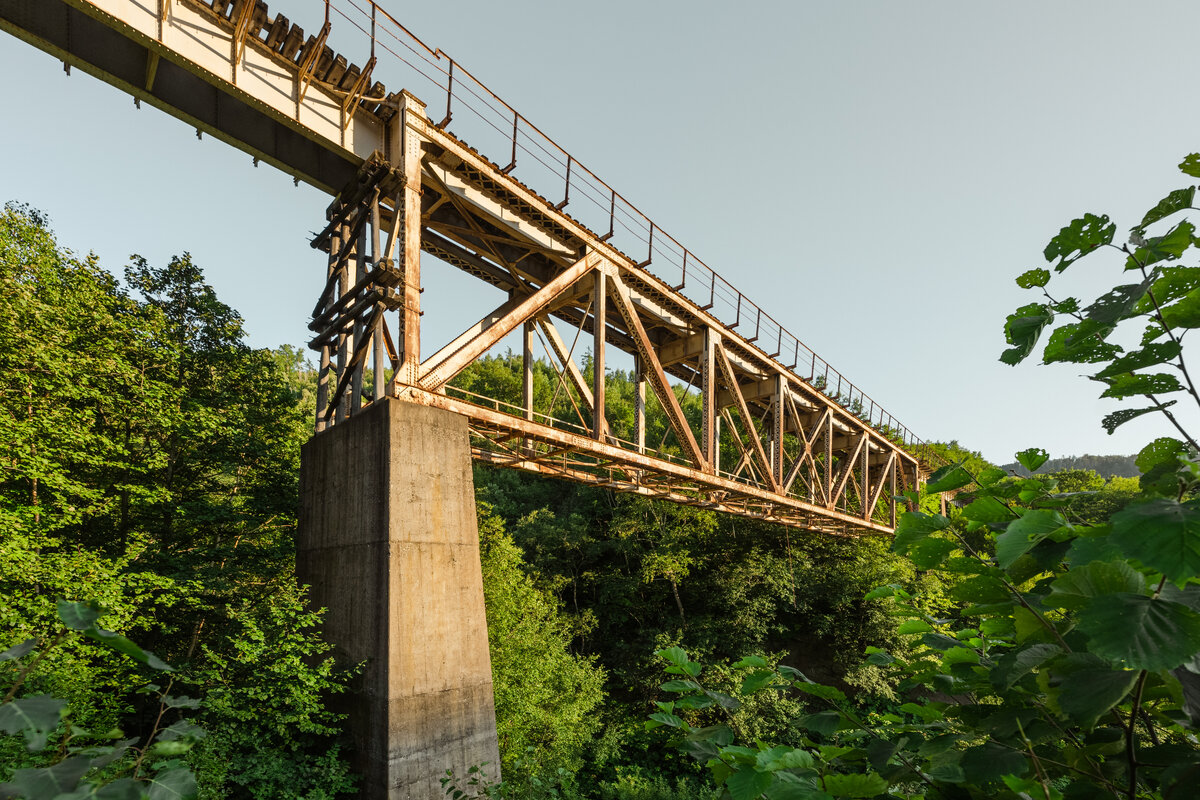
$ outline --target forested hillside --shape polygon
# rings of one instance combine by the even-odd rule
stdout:
[[[1135,478],[1141,474],[1136,464],[1136,455],[1086,455],[1070,456],[1050,459],[1038,469],[1039,474],[1047,474],[1069,469],[1093,471],[1105,479],[1114,477]],[[1017,461],[1001,466],[1005,470],[1022,477],[1028,477],[1031,473]]]

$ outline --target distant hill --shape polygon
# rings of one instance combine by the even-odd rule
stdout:
[[[1093,470],[1105,479],[1116,476],[1123,477],[1136,477],[1141,474],[1135,464],[1135,455],[1086,455],[1050,459],[1037,470],[1037,474],[1047,474],[1066,469],[1074,469]],[[1030,475],[1029,471],[1016,462],[1002,465],[1002,468],[1019,476],[1026,477]]]

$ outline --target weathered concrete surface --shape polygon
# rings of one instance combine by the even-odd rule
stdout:
[[[453,413],[388,398],[311,439],[302,449],[301,500],[297,567],[300,580],[312,585],[311,603],[326,607],[325,634],[341,663],[367,662],[348,706],[358,768],[364,777],[360,796],[371,800],[430,800],[445,797],[439,781],[449,767],[462,776],[469,766],[488,762],[487,772],[498,781],[498,747],[466,418]]]

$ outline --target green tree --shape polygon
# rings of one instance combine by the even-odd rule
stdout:
[[[95,599],[103,605],[113,631],[133,632],[212,701],[198,712],[211,735],[189,758],[228,751],[249,726],[238,714],[254,713],[263,733],[256,746],[259,761],[290,765],[265,778],[227,769],[220,787],[204,782],[217,773],[201,770],[201,790],[226,796],[330,796],[347,788],[345,764],[318,754],[330,750],[334,721],[323,709],[321,695],[338,684],[319,656],[325,651],[309,617],[301,613],[293,573],[298,450],[309,429],[311,410],[303,410],[305,372],[293,353],[251,350],[243,343],[240,317],[220,301],[186,254],[157,269],[136,257],[127,274],[133,295],[90,257],[81,259],[59,248],[41,215],[10,204],[0,218],[0,445],[6,455],[0,462],[0,622],[0,647],[46,634],[57,625],[54,597]],[[54,694],[69,703],[77,724],[104,731],[122,717],[149,726],[155,715],[135,670],[121,658],[67,641],[47,655],[23,683],[22,692]],[[24,762],[12,739],[1,739],[3,772]],[[288,724],[306,744],[269,733]],[[286,681],[276,679],[284,665],[291,670]]]
[[[603,699],[604,672],[594,665],[594,660],[571,653],[572,629],[559,612],[557,599],[537,588],[527,574],[521,553],[506,533],[501,519],[492,514],[487,504],[480,504],[479,515],[481,558],[499,740],[506,780],[512,781],[561,768],[573,771],[579,768],[584,750],[597,731],[601,719],[594,713]]]

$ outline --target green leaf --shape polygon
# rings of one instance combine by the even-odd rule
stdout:
[[[766,793],[769,800],[834,800],[830,795],[816,788],[815,782],[810,778],[802,778],[787,772],[776,772],[773,776],[773,783]]]
[[[839,712],[830,710],[799,717],[797,722],[801,727],[827,737],[835,732],[840,725],[842,720]]]
[[[996,539],[996,553],[999,566],[1004,569],[1010,567],[1019,557],[1027,552],[1044,539],[1067,525],[1066,519],[1057,511],[1044,509],[1030,511],[1011,523]]]
[[[1089,364],[1110,360],[1122,352],[1122,347],[1103,341],[1114,330],[1114,326],[1100,326],[1094,323],[1068,323],[1054,330],[1050,336],[1043,353],[1043,363],[1048,364],[1059,362]]]
[[[753,800],[761,795],[772,784],[772,774],[768,772],[759,772],[750,766],[745,765],[728,777],[725,783],[732,800]]]
[[[1077,610],[1087,607],[1092,598],[1107,594],[1124,593],[1142,594],[1145,590],[1145,577],[1123,561],[1109,562],[1098,561],[1074,568],[1057,578],[1051,585],[1051,593],[1043,602],[1047,607]]]
[[[1126,270],[1143,268],[1165,260],[1173,260],[1179,258],[1186,249],[1192,245],[1195,228],[1190,222],[1183,220],[1164,236],[1146,238],[1144,245],[1136,249],[1126,261]]]
[[[1200,287],[1200,267],[1180,266],[1162,266],[1158,268],[1159,276],[1152,286],[1149,294],[1140,301],[1132,310],[1137,314],[1147,314],[1153,311],[1156,304],[1161,308],[1178,299],[1191,294]]]
[[[881,776],[875,773],[860,774],[849,773],[845,774],[828,774],[823,777],[824,790],[835,797],[864,798],[870,798],[882,793],[888,789],[888,783]]]
[[[1193,290],[1176,301],[1166,305],[1159,304],[1162,318],[1161,323],[1171,329],[1191,329],[1200,327],[1200,290]],[[1153,338],[1162,333],[1161,326]],[[1159,323],[1155,321],[1155,326]]]
[[[1158,395],[1184,390],[1173,374],[1163,373],[1144,374],[1140,373],[1127,373],[1111,377],[1093,379],[1107,384],[1108,388],[1099,397],[1104,398],[1121,398],[1138,395]]]
[[[937,568],[951,552],[959,547],[955,542],[941,538],[931,537],[920,542],[910,550],[909,557],[913,564],[920,570],[928,570]]]
[[[1065,714],[1078,724],[1086,728],[1091,728],[1101,716],[1121,702],[1131,692],[1139,672],[1130,670],[1084,669],[1072,673],[1064,680],[1058,698],[1059,706]]]
[[[1016,278],[1016,282],[1019,287],[1026,289],[1037,287],[1043,287],[1047,285],[1051,277],[1051,273],[1047,270],[1040,268],[1035,268],[1025,272]]]
[[[928,632],[933,630],[932,626],[925,620],[914,619],[903,622],[896,630],[897,633],[903,635]]]
[[[744,679],[741,685],[741,692],[744,694],[751,694],[774,682],[777,677],[773,670],[760,670],[751,674]]]
[[[812,755],[803,749],[795,749],[785,746],[777,746],[768,751],[759,754],[757,758],[757,764],[764,769],[771,771],[786,769],[802,769],[811,768],[814,763]]]
[[[795,684],[795,688],[807,694],[827,700],[838,702],[842,702],[846,700],[845,694],[840,690],[834,687],[810,682],[806,683],[802,682]]]
[[[953,647],[944,652],[942,660],[942,666],[947,669],[958,664],[970,664],[975,665],[980,663],[979,655],[975,650],[964,647]]]
[[[48,768],[38,768],[18,769],[14,772],[11,783],[0,785],[0,792],[8,796],[7,786],[16,794],[29,800],[49,800],[72,792],[78,785],[80,780],[90,767],[90,761],[87,757],[69,757]]]
[[[982,523],[993,523],[1004,522],[1012,519],[1015,515],[1001,501],[993,497],[979,497],[967,505],[963,510],[963,516],[969,520]]]
[[[1117,428],[1126,423],[1145,414],[1167,408],[1176,404],[1177,401],[1173,400],[1156,406],[1146,407],[1139,409],[1121,409],[1105,416],[1102,420],[1102,425],[1109,435],[1113,434]]]
[[[1111,520],[1113,531],[1110,538],[1126,555],[1159,572],[1178,585],[1200,573],[1200,510],[1194,501],[1183,504],[1169,498],[1158,498],[1131,506],[1114,515]]]
[[[726,694],[712,690],[705,690],[704,694],[724,708],[735,710],[741,707],[740,702],[734,698]]]
[[[898,584],[890,584],[878,587],[872,590],[864,596],[864,601],[869,601],[894,597],[896,596],[896,590],[900,588]]]
[[[866,663],[876,666],[886,666],[896,661],[896,659],[885,651],[878,651],[867,654]]]
[[[11,660],[18,659],[29,653],[36,645],[38,640],[35,638],[31,638],[0,653],[0,662]]]
[[[654,722],[672,727],[686,729],[685,723],[676,715],[663,712],[657,712],[650,715],[649,719]],[[647,728],[657,727],[647,723]]]
[[[1054,267],[1056,271],[1061,272],[1079,258],[1101,246],[1111,243],[1116,231],[1116,225],[1111,223],[1107,215],[1098,216],[1090,213],[1073,221],[1059,232],[1044,249],[1044,255],[1048,263],[1060,259]]]
[[[921,643],[933,649],[943,652],[960,646],[960,642],[956,639],[939,633],[926,633],[921,638]]]
[[[1158,278],[1158,273],[1152,271],[1142,282],[1117,286],[1098,298],[1084,310],[1085,321],[1098,328],[1107,328],[1128,316]]]
[[[976,479],[981,486],[991,486],[1009,476],[1005,470],[995,467],[989,466],[980,472]]]
[[[201,701],[187,696],[168,696],[163,697],[164,704],[170,708],[178,708],[197,709],[201,707]]]
[[[1184,158],[1178,166],[1181,172],[1190,176],[1200,178],[1200,154],[1190,154]]]
[[[660,685],[660,688],[665,691],[678,693],[702,690],[700,685],[693,681],[673,680]]]
[[[1073,541],[1065,559],[1072,568],[1095,561],[1109,561],[1123,558],[1125,554],[1111,540],[1111,530],[1107,528],[1109,534],[1080,536]]]
[[[159,772],[149,779],[149,800],[195,800],[198,794],[195,778],[187,768],[176,768]]]
[[[1148,345],[1138,350],[1129,353],[1115,360],[1108,366],[1092,377],[1098,378],[1109,377],[1154,365],[1168,362],[1180,355],[1181,349],[1175,341],[1167,341]]]
[[[170,672],[175,670],[152,653],[144,650],[127,638],[112,632],[92,627],[84,630],[84,634],[90,638],[137,661],[157,670]]]
[[[1145,215],[1141,223],[1137,226],[1138,230],[1143,230],[1150,225],[1178,212],[1192,206],[1196,189],[1193,185],[1171,192]]]
[[[83,631],[93,626],[96,621],[101,615],[100,605],[94,601],[83,603],[64,600],[57,600],[57,607],[58,616],[65,626],[72,630]]]
[[[971,483],[973,479],[969,472],[960,465],[947,465],[933,472],[926,484],[925,491],[930,494],[936,494],[955,490]]]
[[[44,747],[49,736],[59,725],[67,702],[47,695],[38,695],[13,700],[0,706],[0,731],[13,735],[24,734],[29,752],[36,752]]]
[[[1031,448],[1015,453],[1016,460],[1031,473],[1036,472],[1049,458],[1049,454],[1044,450],[1040,448]]]
[[[1088,651],[1128,669],[1155,671],[1174,668],[1188,660],[1200,649],[1200,614],[1182,604],[1131,593],[1120,593],[1097,596],[1079,614],[1078,629],[1089,636]]]
[[[951,591],[951,595],[954,599],[971,603],[996,603],[1011,600],[1011,594],[1003,582],[996,578],[988,575],[980,575],[968,578],[958,583]]]
[[[999,659],[990,676],[992,683],[1005,690],[1009,689],[1023,677],[1063,651],[1059,646],[1051,643],[1035,643],[1007,653]]]
[[[949,519],[939,514],[927,514],[920,512],[905,512],[899,518],[892,546],[893,551],[900,554],[904,554],[914,545],[936,531],[949,527],[950,523]]]
[[[744,658],[733,664],[733,668],[768,668],[766,660],[761,657],[756,655],[745,656]]]
[[[1027,358],[1036,345],[1044,328],[1054,320],[1054,314],[1045,304],[1033,303],[1019,308],[1007,317],[1005,325],[1006,342],[1014,346],[1002,353],[1000,360],[1008,365],[1015,365]]]
[[[140,783],[130,778],[120,778],[116,780],[97,788],[92,796],[96,800],[143,800],[146,796],[145,787]]]
[[[969,782],[979,784],[999,780],[1006,775],[1022,776],[1030,769],[1024,753],[991,741],[985,744],[967,749],[959,760],[959,764]]]
[[[688,663],[688,658],[686,652],[681,648],[675,646],[673,647],[656,651],[656,655],[675,666],[682,667]]]

